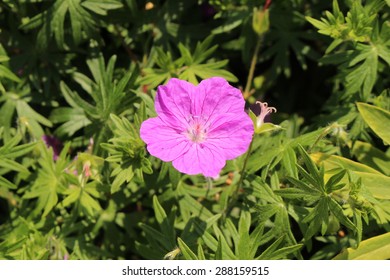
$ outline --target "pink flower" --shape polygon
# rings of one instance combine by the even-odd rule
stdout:
[[[192,175],[201,174],[207,177],[217,177],[227,161],[233,159],[246,152],[252,139],[254,131],[253,123],[244,110],[245,102],[240,91],[232,86],[223,78],[214,77],[203,81],[197,86],[185,81],[173,78],[164,86],[158,87],[155,103],[156,112],[158,116],[147,120],[142,123],[140,131],[141,138],[147,145],[147,149],[151,155],[155,156],[166,162],[172,161],[173,166],[181,172]]]

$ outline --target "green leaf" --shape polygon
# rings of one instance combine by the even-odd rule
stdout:
[[[327,225],[329,217],[329,210],[327,201],[326,196],[325,198],[321,198],[318,202],[318,204],[311,210],[310,214],[306,216],[303,220],[303,222],[310,221],[311,219],[311,222],[305,233],[304,239],[307,241],[314,235],[317,233],[321,226],[323,224]]]
[[[362,172],[354,172],[355,174],[361,178],[364,185],[371,193],[375,198],[382,199],[390,199],[390,177],[385,175],[368,173]]]
[[[21,80],[10,70],[3,65],[0,64],[0,77],[3,77],[16,82],[20,82]]]
[[[341,168],[353,171],[370,173],[377,174],[381,174],[380,172],[368,166],[354,161],[340,156],[333,155],[329,155],[322,153],[312,153],[310,156],[316,164],[324,163],[326,171],[327,170],[334,170],[340,168]]]
[[[99,203],[90,195],[85,191],[82,191],[80,197],[80,205],[84,208],[86,212],[89,216],[93,216],[96,211],[99,212],[102,210],[102,209]]]
[[[357,176],[361,178],[363,183],[372,194],[375,198],[384,199],[390,199],[390,188],[388,187],[390,183],[390,178],[381,173],[375,169],[368,166],[351,160],[343,157],[332,155],[331,156],[320,153],[316,153],[311,155],[313,160],[318,163],[323,163],[326,170],[334,170],[340,168],[348,170]],[[326,172],[325,178],[330,176],[330,174]]]
[[[4,168],[8,170],[16,171],[22,173],[28,174],[30,173],[26,167],[12,160],[4,158],[0,158],[0,167]]]
[[[201,260],[206,260],[206,259],[202,246],[202,245],[199,241],[198,246],[198,250],[197,248],[198,255],[198,259]]]
[[[313,161],[308,154],[301,145],[298,145],[298,150],[301,156],[302,157],[306,167],[310,173],[306,173],[306,171],[298,166],[300,173],[315,187],[319,189],[320,190],[324,190],[324,181],[323,177],[320,173]]]
[[[293,148],[289,146],[288,146],[285,151],[284,151],[282,160],[282,164],[288,175],[294,178],[298,178],[297,159],[296,155]]]
[[[116,9],[121,8],[124,6],[121,2],[113,0],[106,0],[102,2],[103,1],[97,0],[89,0],[82,2],[80,5],[98,14],[103,16],[107,15],[108,10]]]
[[[17,186],[2,176],[0,176],[0,186],[4,186],[5,188],[12,189],[17,189]]]
[[[95,107],[94,107],[83,99],[75,92],[69,89],[69,87],[63,82],[60,83],[61,92],[63,93],[64,97],[68,103],[70,105],[74,108],[78,108],[84,110],[86,114],[91,116],[94,118],[99,118],[99,115]]]
[[[347,170],[343,169],[342,170],[331,177],[327,182],[325,186],[326,191],[328,194],[332,192],[334,187],[340,182],[345,175]]]
[[[59,193],[63,193],[67,188],[65,185],[66,179],[64,170],[68,167],[67,153],[70,147],[70,141],[65,145],[59,157],[55,163],[53,159],[53,150],[46,147],[42,140],[39,144],[39,146],[41,153],[41,157],[39,161],[40,168],[38,172],[38,177],[23,196],[26,199],[31,199],[38,198],[38,202],[35,211],[37,213],[43,210],[43,216],[47,216],[53,208],[57,205]]]
[[[195,253],[187,246],[183,240],[180,237],[177,239],[179,247],[182,253],[186,260],[198,260],[198,259]]]
[[[49,119],[54,123],[63,123],[55,130],[55,134],[60,137],[67,136],[71,136],[75,134],[79,130],[88,126],[92,123],[85,114],[83,109],[79,108],[61,107],[63,108],[57,108],[52,111]]]
[[[171,226],[165,211],[159,202],[157,197],[153,195],[153,207],[155,212],[155,216],[163,234],[171,241],[170,244],[172,248],[175,246],[175,242],[174,242],[176,234],[172,224]]]
[[[361,242],[358,248],[354,249],[355,248],[349,248],[345,250],[332,259],[339,260],[385,260],[390,259],[390,233],[386,233],[381,235],[370,238]]]
[[[272,254],[274,253],[284,240],[285,236],[283,234],[282,236],[278,237],[278,239],[271,244],[267,249],[263,251],[261,255],[256,258],[258,260],[262,260],[271,259]]]
[[[372,144],[360,141],[356,141],[353,146],[351,151],[353,156],[360,162],[370,167],[380,171],[386,175],[390,177],[390,164],[389,166],[390,159],[390,155],[385,154],[384,152],[377,148]]]
[[[343,213],[343,209],[342,208],[333,198],[330,198],[328,199],[329,209],[335,216],[339,221],[350,229],[354,231],[358,230],[357,229],[356,227],[350,219]]]
[[[251,259],[252,256],[249,255],[251,247],[251,242],[249,234],[249,232],[251,224],[251,218],[250,213],[246,211],[242,211],[241,214],[239,221],[238,228],[239,239],[237,245],[236,256],[237,254],[238,259],[242,260],[246,260]]]
[[[275,193],[283,197],[291,199],[308,199],[312,198],[313,194],[316,197],[320,197],[318,196],[320,195],[314,192],[309,193],[306,191],[302,189],[294,188],[287,188],[285,189],[275,190]]]
[[[381,108],[368,104],[359,102],[357,105],[359,111],[364,120],[375,133],[383,140],[385,144],[390,145],[390,131],[388,125],[390,122],[390,112]]]

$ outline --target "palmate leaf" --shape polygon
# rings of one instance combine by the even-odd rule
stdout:
[[[83,108],[77,108],[63,107],[61,108],[57,108],[53,110],[49,118],[54,123],[61,123],[61,125],[55,130],[55,134],[60,137],[67,136],[71,136],[79,130],[91,124],[91,121],[87,117],[84,112]]]
[[[23,196],[24,199],[31,199],[38,198],[38,200],[34,213],[37,214],[43,210],[43,216],[47,216],[50,212],[58,203],[58,194],[63,193],[66,189],[66,182],[64,170],[67,168],[68,162],[67,153],[70,147],[70,143],[66,144],[55,163],[53,159],[53,150],[47,148],[42,141],[38,144],[40,145],[41,157],[39,160],[40,168],[38,172],[38,177],[29,189]]]
[[[83,33],[84,31],[88,39],[94,36],[96,32],[95,30],[99,23],[97,15],[101,16],[105,16],[109,10],[117,9],[123,6],[120,1],[110,0],[104,2],[92,0],[57,0],[51,7],[35,16],[20,26],[22,29],[27,30],[34,29],[38,27],[41,27],[37,37],[37,43],[39,48],[44,49],[49,45],[50,39],[54,36],[55,41],[60,48],[65,48],[65,34],[67,29],[65,25],[68,14],[69,15],[73,41],[75,44],[79,44],[83,37]]]
[[[272,187],[265,183],[264,180],[257,176],[248,175],[244,185],[246,193],[250,191],[254,193],[252,193],[259,201],[266,202],[266,204],[259,204],[255,205],[256,217],[256,222],[260,225],[254,229],[250,236],[252,246],[250,252],[250,256],[254,257],[257,252],[257,248],[262,245],[269,243],[276,236],[285,235],[285,239],[284,241],[286,246],[294,246],[298,244],[291,230],[291,225],[287,206],[281,196],[277,195],[280,190],[280,183],[276,172],[272,177]],[[271,229],[265,232],[264,231],[264,225],[269,223],[273,224],[272,225]],[[295,255],[299,258],[302,258],[299,252],[295,251]]]
[[[352,40],[358,42],[365,42],[372,33],[374,27],[373,24],[377,13],[383,5],[383,2],[374,7],[363,7],[359,1],[352,2],[350,10],[345,17],[340,10],[337,0],[333,0],[333,12],[325,11],[326,18],[319,20],[310,17],[306,17],[306,20],[310,22],[314,26],[319,29],[319,33],[329,36],[335,39],[328,49],[327,53],[334,49],[338,45],[345,41]]]
[[[98,53],[86,61],[94,80],[81,73],[76,72],[73,76],[74,80],[87,92],[88,97],[82,97],[81,94],[73,90],[61,80],[60,85],[60,89],[65,99],[71,108],[60,107],[52,110],[50,118],[56,123],[61,124],[56,131],[59,135],[66,135],[71,136],[79,130],[85,128],[85,138],[93,138],[95,143],[94,147],[94,152],[98,154],[102,152],[100,144],[107,141],[112,134],[109,128],[110,118],[110,114],[121,114],[125,111],[133,109],[134,101],[138,98],[130,89],[134,87],[135,80],[138,75],[138,67],[133,63],[122,77],[118,78],[114,75],[114,71],[116,60],[116,56],[112,56],[106,64],[102,54]]]
[[[20,134],[16,134],[14,137],[4,143],[0,148],[0,174],[4,174],[10,171],[14,171],[26,174],[27,175],[31,172],[27,168],[15,160],[17,158],[28,153],[33,150],[37,143],[30,143],[18,145],[22,139],[22,137]],[[2,185],[13,186],[13,184],[1,176]]]
[[[147,68],[143,69],[145,75],[138,80],[141,85],[147,85],[152,88],[154,88],[158,85],[167,82],[170,78],[175,77],[188,81],[194,84],[198,84],[201,79],[204,79],[217,76],[222,77],[231,82],[236,82],[237,78],[230,72],[224,69],[228,62],[227,60],[215,61],[211,60],[210,57],[217,49],[216,45],[210,47],[213,37],[209,36],[202,42],[198,42],[193,53],[184,44],[180,43],[178,46],[181,57],[175,60],[174,61],[170,52],[164,52],[162,48],[154,48],[155,53],[152,56],[159,68]]]
[[[320,191],[325,192],[324,182],[323,175],[323,169],[318,170],[316,166],[313,161],[308,154],[301,145],[298,145],[298,150],[303,160],[308,171],[307,173],[305,169],[301,168],[303,167],[298,166],[300,173],[308,182],[312,184],[313,187]]]
[[[13,190],[17,189],[17,185],[15,183],[4,177],[2,175],[6,174],[12,171],[18,172],[20,176],[21,175],[28,176],[30,172],[23,164],[19,163],[16,159],[21,156],[25,155],[31,151],[35,148],[36,142],[18,145],[22,139],[22,136],[18,133],[12,138],[4,143],[0,147],[0,197],[2,197],[10,200],[13,199],[13,193],[9,190]],[[1,137],[2,131],[0,131],[0,139]]]
[[[123,184],[131,181],[136,174],[139,179],[143,178],[143,173],[151,174],[153,172],[150,161],[145,156],[144,142],[140,138],[138,130],[134,125],[124,118],[120,118],[113,114],[110,115],[113,124],[111,128],[115,136],[109,140],[109,143],[102,143],[100,146],[110,154],[105,160],[111,164],[113,168],[111,173],[111,177],[115,177],[111,185],[111,193],[117,192]]]
[[[377,21],[377,13],[384,6],[384,1],[375,1],[364,6],[358,1],[353,1],[350,10],[345,18],[340,11],[336,0],[333,0],[333,14],[326,11],[327,19],[322,18],[321,21],[308,17],[307,20],[319,29],[320,33],[327,35],[335,39],[326,51],[326,55],[320,61],[326,64],[337,64],[340,68],[340,76],[343,80],[346,96],[354,94],[362,91],[364,99],[368,98],[377,82],[377,78],[378,72],[386,71],[387,67],[381,67],[383,60],[390,67],[390,51],[388,43],[390,39],[386,22],[380,27]],[[329,53],[333,51],[343,42],[348,47],[331,54]],[[355,44],[349,44],[353,40]]]
[[[345,84],[346,90],[345,94],[348,95],[353,94],[362,90],[364,96],[368,96],[371,92],[375,84],[378,71],[379,54],[376,45],[366,45],[359,43],[353,52],[347,51],[343,53],[337,53],[332,55],[328,55],[322,58],[320,61],[325,64],[333,63],[340,64],[342,71],[342,75]]]
[[[93,218],[97,212],[98,213],[102,211],[100,204],[97,199],[100,197],[99,193],[97,190],[97,181],[93,181],[88,183],[83,186],[80,185],[80,182],[76,182],[62,192],[65,197],[61,202],[62,207],[67,207],[73,204],[75,204],[78,211],[83,213]]]
[[[388,187],[390,182],[390,178],[377,170],[373,168],[368,166],[351,160],[343,157],[332,155],[331,156],[320,153],[311,154],[311,158],[318,164],[323,164],[326,170],[334,170],[337,168],[342,168],[348,170],[352,174],[356,176],[361,179],[364,185],[367,189],[375,198],[382,199],[390,199],[390,190]],[[330,172],[325,172],[325,177],[331,177]],[[340,181],[343,183],[346,181]]]
[[[185,65],[184,71],[179,74],[179,78],[187,80],[195,85],[199,82],[199,78],[204,79],[216,76],[224,77],[227,81],[236,82],[237,78],[232,74],[222,68],[226,66],[228,62],[227,60],[223,60],[218,62],[207,62],[211,55],[216,51],[217,47],[216,45],[210,47],[213,37],[209,36],[202,42],[198,42],[195,49],[194,53],[191,55],[190,51],[183,44],[179,44],[179,50],[181,54],[182,64]]]
[[[305,40],[311,39],[312,35],[310,33],[301,31],[301,27],[304,23],[298,13],[290,13],[289,11],[281,10],[270,10],[270,21],[272,22],[270,31],[266,34],[266,41],[269,42],[269,46],[261,56],[264,59],[273,59],[272,64],[271,71],[274,75],[283,74],[287,77],[291,76],[290,56],[294,55],[303,70],[307,69],[307,59],[315,59],[319,56],[314,49],[309,45],[305,43]]]
[[[358,228],[347,216],[340,204],[332,197],[332,193],[344,187],[345,183],[343,181],[346,173],[346,169],[338,169],[339,171],[331,176],[325,183],[325,169],[323,164],[318,170],[315,162],[303,148],[302,146],[298,145],[298,149],[306,168],[306,169],[298,165],[299,174],[302,176],[302,179],[288,177],[287,179],[296,187],[291,187],[274,191],[275,193],[280,195],[285,198],[302,200],[306,201],[308,206],[315,205],[301,222],[304,223],[309,223],[308,227],[304,233],[304,240],[309,241],[319,230],[323,236],[328,228],[330,221],[330,217],[333,216],[341,223],[354,232],[357,232]]]
[[[11,129],[13,126],[14,117],[16,117],[17,121],[20,126],[22,132],[25,133],[26,129],[30,135],[37,139],[41,138],[44,133],[42,126],[51,127],[52,125],[51,121],[37,112],[30,106],[31,98],[28,93],[29,89],[25,88],[26,94],[24,91],[19,95],[14,94],[16,93],[8,92],[3,95],[4,101],[0,109],[0,115],[2,116],[0,119],[0,126],[4,126],[4,138],[8,140],[11,136]]]

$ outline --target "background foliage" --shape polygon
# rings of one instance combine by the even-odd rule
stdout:
[[[333,1],[176,0],[154,1],[130,0],[41,0],[29,1],[3,0],[0,7],[0,259],[221,259],[389,259],[390,183],[390,75],[390,4],[389,0]],[[228,163],[218,179],[210,181],[201,176],[189,176],[178,173],[172,166],[148,155],[138,130],[142,121],[155,115],[153,101],[156,87],[174,76],[195,83],[212,76],[221,76],[243,90],[248,106],[258,115],[255,100],[266,101],[279,110],[271,119],[276,125],[257,131],[249,153]]]

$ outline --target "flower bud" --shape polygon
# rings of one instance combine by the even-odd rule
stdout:
[[[252,25],[253,29],[256,33],[258,36],[262,36],[263,34],[269,30],[270,23],[269,22],[269,9],[264,9],[266,10],[254,8],[253,15]]]

